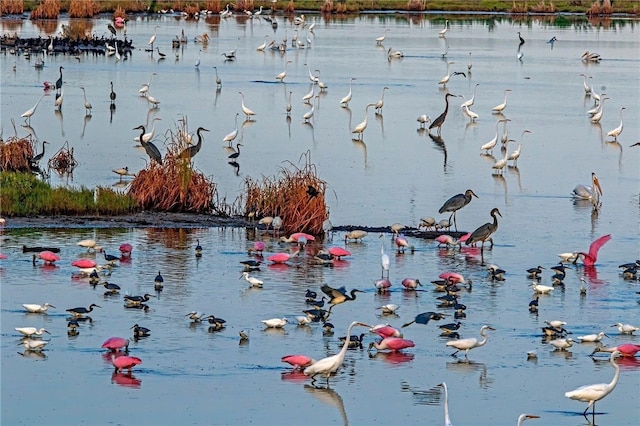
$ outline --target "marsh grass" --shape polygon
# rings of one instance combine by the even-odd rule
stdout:
[[[61,0],[43,0],[31,13],[30,19],[57,19],[60,13],[62,6]]]
[[[0,15],[11,14],[22,14],[24,11],[24,0],[2,0],[0,3]]]
[[[322,223],[327,219],[328,211],[325,201],[326,183],[318,177],[315,165],[311,163],[310,152],[307,152],[300,157],[305,159],[303,167],[299,167],[288,161],[288,167],[283,167],[277,176],[269,177],[263,177],[261,181],[257,181],[248,176],[245,181],[245,217],[251,217],[256,215],[260,217],[269,216],[281,216],[283,224],[281,230],[285,234],[296,232],[304,232],[316,235],[323,234]],[[316,194],[310,194],[313,190]]]
[[[109,188],[98,187],[95,191],[83,187],[79,189],[72,189],[61,187],[53,188],[30,173],[0,172],[0,214],[7,217],[45,215],[119,215],[131,213],[139,210],[134,199],[128,195],[113,190]]]
[[[91,18],[100,13],[100,8],[98,4],[95,0],[71,0],[69,6],[68,13],[70,18]]]
[[[34,155],[33,144],[30,138],[23,138],[11,137],[5,142],[3,141],[0,145],[0,171],[15,172],[31,172],[30,162]]]

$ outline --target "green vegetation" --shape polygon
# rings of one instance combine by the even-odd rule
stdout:
[[[0,172],[0,214],[5,217],[47,215],[121,215],[138,211],[137,203],[131,196],[117,192],[109,188],[98,187],[94,198],[94,191],[83,187],[79,189],[55,188],[41,181],[35,176],[29,173]]]

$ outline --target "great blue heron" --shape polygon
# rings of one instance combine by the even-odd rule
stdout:
[[[439,137],[441,133],[441,128],[444,123],[445,120],[448,112],[449,104],[449,97],[452,96],[454,97],[457,96],[450,93],[445,94],[445,102],[446,104],[445,109],[442,114],[441,114],[434,120],[432,122],[428,129],[430,130],[434,128],[438,129],[437,133]]]
[[[493,242],[491,236],[498,228],[498,223],[496,215],[498,215],[502,217],[498,209],[499,208],[493,208],[490,213],[493,218],[493,223],[486,223],[475,230],[471,235],[465,242],[466,245],[470,245],[482,241],[482,249],[485,241],[489,240],[492,248]]]
[[[473,196],[474,197],[479,198],[471,189],[467,189],[464,194],[460,193],[450,198],[443,204],[439,210],[440,215],[445,212],[452,212],[449,219],[450,223],[453,218],[454,227],[457,232],[456,216],[456,212],[471,202]]]
[[[203,139],[201,133],[203,131],[210,131],[202,127],[199,127],[196,132],[198,137],[198,142],[194,145],[187,148],[182,151],[179,156],[181,158],[192,158],[198,153],[201,148]]]
[[[37,164],[43,157],[45,152],[45,144],[46,144],[50,143],[46,141],[43,141],[43,149],[41,153],[35,156],[31,159],[31,163],[33,164]]]
[[[132,130],[141,130],[140,138],[140,142],[148,156],[162,166],[162,157],[160,152],[156,146],[151,142],[146,142],[143,137],[145,133],[145,129],[144,125],[140,125]]]

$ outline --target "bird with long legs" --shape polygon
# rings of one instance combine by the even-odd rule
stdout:
[[[144,125],[140,125],[132,130],[141,130],[140,138],[140,142],[145,151],[151,160],[155,161],[162,166],[162,156],[160,152],[156,146],[152,142],[148,141],[148,142],[144,140],[143,136],[145,135],[145,129]]]
[[[473,91],[472,96],[470,99],[466,100],[461,104],[461,108],[464,108],[465,104],[467,107],[471,107],[474,104],[475,100],[476,90],[479,85],[479,83],[476,83],[476,84]]]
[[[620,122],[619,126],[615,128],[608,132],[607,131],[607,136],[613,137],[613,141],[617,141],[617,137],[622,133],[623,127],[623,116],[622,112],[627,108],[621,106],[620,111]]]
[[[588,253],[581,252],[577,252],[577,256],[576,261],[582,259],[584,266],[590,267],[595,265],[598,255],[599,250],[611,239],[611,235],[607,234],[597,239],[590,244]]]
[[[384,241],[382,241],[381,244],[381,262],[382,274],[381,279],[387,278],[388,280],[389,276],[390,260],[389,255],[385,253],[384,248]],[[383,237],[382,233],[379,238],[383,238]]]
[[[37,166],[43,157],[45,153],[45,145],[50,143],[46,141],[43,141],[43,148],[41,153],[39,154],[38,154],[31,159],[31,162],[32,166]]]
[[[457,232],[456,213],[459,209],[464,207],[471,202],[473,196],[474,197],[479,198],[471,189],[467,189],[463,195],[463,193],[457,194],[448,199],[440,208],[439,211],[440,214],[447,212],[451,212],[449,219],[450,223],[453,220],[454,227]]]
[[[385,39],[387,34],[390,30],[389,28],[386,28],[382,36],[376,38],[375,40],[377,45],[381,46]]]
[[[25,123],[30,124],[30,119],[34,114],[39,104],[44,97],[47,96],[47,93],[43,93],[40,98],[33,107],[26,111],[22,114],[21,115],[22,118],[25,118]]]
[[[574,200],[586,200],[591,201],[595,210],[601,206],[600,197],[604,195],[597,176],[593,171],[591,175],[592,179],[592,186],[579,184],[573,190],[571,195]]]
[[[620,371],[619,365],[614,361],[620,355],[620,351],[614,351],[610,357],[610,363],[615,370],[614,376],[610,383],[602,383],[582,386],[574,390],[565,393],[565,397],[575,400],[589,403],[582,414],[586,417],[587,412],[592,406],[592,417],[595,417],[595,403],[604,398],[614,390],[618,382]]]
[[[216,88],[219,89],[222,87],[222,83],[220,78],[218,74],[217,66],[214,66],[213,68],[215,71],[216,76],[215,78],[216,84]]]
[[[509,89],[505,89],[504,94],[504,100],[502,104],[497,105],[492,108],[492,113],[497,114],[502,114],[506,108],[507,106],[507,94],[513,90]]]
[[[236,146],[236,151],[229,155],[228,158],[233,161],[235,161],[240,155],[240,146],[244,146],[243,144],[239,143],[237,143]]]
[[[351,77],[349,83],[349,91],[347,95],[340,100],[340,106],[347,109],[352,98],[352,82],[357,79],[353,77]]]
[[[328,383],[330,376],[336,372],[343,364],[350,341],[349,339],[345,339],[343,346],[339,353],[319,360],[304,369],[303,372],[306,376],[311,376],[312,380],[315,381],[315,376],[319,374],[322,375],[326,375],[327,383]],[[360,326],[369,328],[372,327],[362,322],[354,321],[349,326],[347,329],[346,336],[351,336],[351,330],[356,326]]]
[[[440,136],[441,132],[442,125],[443,125],[447,115],[449,107],[449,97],[455,97],[457,96],[450,93],[445,94],[445,110],[434,120],[432,122],[428,129],[430,132],[432,128],[437,128],[437,135]]]
[[[454,64],[456,63],[452,61],[447,63],[447,74],[440,80],[438,84],[442,84],[444,89],[449,81],[451,77],[450,67],[453,63]]]
[[[440,36],[438,37],[444,38],[448,29],[448,20],[445,20],[445,25],[444,29],[440,30],[438,34]]]
[[[382,114],[382,109],[384,105],[384,99],[385,91],[389,89],[390,88],[386,86],[384,87],[383,88],[382,95],[379,101],[374,105],[375,107],[376,114]]]
[[[56,87],[56,91],[60,90],[61,89],[63,84],[63,80],[62,71],[64,68],[63,66],[60,66],[59,69],[60,76],[59,77],[56,81],[55,85]]]
[[[464,115],[468,117],[470,121],[468,122],[473,123],[474,123],[477,118],[478,120],[479,116],[479,115],[473,111],[471,111],[465,101],[462,105],[462,107]],[[460,95],[464,98],[465,100],[464,95]]]
[[[116,92],[113,89],[113,82],[110,82],[110,93],[109,97],[111,102],[111,105],[115,105],[115,101],[117,96]]]
[[[241,96],[241,108],[244,114],[245,114],[246,120],[252,120],[253,116],[257,115],[254,111],[247,107],[246,106],[244,102],[244,95],[242,91],[238,92]]]
[[[595,114],[591,117],[590,121],[595,124],[599,123],[603,115],[604,111],[604,105],[605,101],[611,99],[608,97],[602,97],[600,100],[599,104],[599,108]]]
[[[87,101],[85,88],[84,87],[80,87],[83,92],[84,102],[85,114],[87,115],[91,115],[92,105]]]
[[[161,27],[159,26],[155,26],[154,33],[150,38],[148,42],[148,46],[151,46],[150,51],[152,52],[154,48],[154,43],[157,37],[157,29]]]
[[[193,158],[200,150],[202,146],[203,138],[200,132],[206,131],[208,132],[209,130],[202,127],[199,127],[196,132],[198,138],[198,142],[194,145],[186,148],[179,154],[179,158]]]
[[[47,302],[42,305],[36,304],[24,304],[22,305],[28,313],[47,313],[49,307],[55,308],[55,306]]]
[[[291,99],[292,95],[292,91],[289,91],[288,96],[287,103],[285,107],[286,115],[289,116],[291,115],[292,107]]]
[[[89,313],[92,312],[93,308],[96,307],[100,308],[102,307],[96,304],[90,304],[89,308],[81,307],[72,308],[65,310],[70,313],[75,317],[80,317]]]
[[[482,242],[482,248],[483,250],[485,241],[490,241],[491,245],[490,247],[493,247],[493,240],[491,236],[493,234],[498,230],[498,224],[497,215],[502,217],[498,209],[499,208],[493,208],[490,213],[493,218],[493,222],[489,222],[482,225],[472,232],[468,239],[465,242],[466,245],[470,245],[474,244],[478,242]]]
[[[522,37],[520,32],[517,32],[519,39],[519,47],[521,47],[524,43],[525,45],[525,41],[523,37]]]
[[[365,117],[363,121],[359,124],[352,130],[352,134],[357,135],[357,140],[362,140],[364,131],[366,128],[368,124],[368,111],[369,107],[376,106],[376,104],[372,103],[371,103],[366,106],[365,111]]]
[[[509,161],[513,161],[513,166],[517,168],[517,161],[521,154],[522,144],[524,137],[525,133],[531,133],[531,131],[524,129],[521,135],[520,141],[517,148],[508,155],[507,160]]]
[[[284,80],[287,74],[287,65],[293,61],[289,60],[285,62],[285,64],[284,71],[275,76],[275,79],[281,82],[284,82]]]
[[[499,132],[498,128],[500,123],[507,121],[510,121],[510,119],[501,119],[496,122],[496,130],[495,137],[485,144],[480,147],[481,151],[485,151],[486,155],[492,153],[493,148],[496,146],[499,139]]]
[[[223,142],[228,142],[230,148],[232,145],[232,143],[236,138],[238,134],[238,129],[237,122],[239,114],[240,113],[236,113],[235,118],[235,127],[233,131],[228,134],[223,138]]]
[[[145,129],[145,133],[141,136],[136,136],[133,140],[136,142],[149,142],[154,138],[155,134],[155,122],[161,120],[161,118],[157,117],[155,117],[152,121],[152,127],[150,131],[146,133],[146,127]]]
[[[467,357],[469,350],[479,347],[484,346],[487,342],[488,338],[486,334],[486,330],[496,330],[492,327],[487,325],[483,325],[480,330],[480,334],[482,337],[482,341],[475,338],[460,339],[452,341],[447,342],[446,345],[458,349],[451,355],[454,356],[460,351],[465,350],[465,358]]]

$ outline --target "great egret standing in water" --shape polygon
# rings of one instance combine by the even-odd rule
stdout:
[[[583,413],[585,417],[589,408],[593,406],[592,416],[595,416],[595,402],[601,400],[614,390],[619,378],[620,369],[614,359],[622,354],[618,351],[614,351],[610,357],[610,364],[614,367],[615,371],[614,377],[610,383],[602,383],[582,386],[574,390],[565,393],[565,397],[575,400],[589,403]]]

